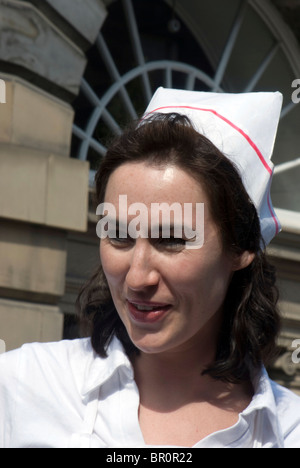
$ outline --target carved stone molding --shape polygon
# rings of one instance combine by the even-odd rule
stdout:
[[[33,73],[74,95],[78,93],[80,82],[86,63],[86,59],[84,53],[66,36],[38,10],[30,3],[13,0],[0,0],[0,60],[5,63],[23,68],[29,73]],[[21,68],[18,75],[22,75]]]
[[[36,0],[39,4],[44,3],[48,3],[52,7],[62,16],[86,39],[92,44],[94,43],[101,27],[107,15],[106,9],[101,0]]]

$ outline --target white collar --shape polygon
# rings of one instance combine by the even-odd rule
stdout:
[[[126,371],[129,380],[133,380],[134,374],[131,363],[125,352],[122,344],[115,336],[108,347],[107,353],[108,357],[106,358],[102,358],[93,351],[90,343],[89,343],[93,354],[93,358],[86,367],[81,390],[81,394],[84,398],[91,392],[92,392],[97,388],[101,386],[113,376],[117,369],[122,368]]]
[[[87,347],[86,351],[92,357],[86,366],[83,376],[83,382],[81,390],[81,394],[84,399],[94,398],[100,388],[105,382],[109,381],[117,370],[122,370],[126,376],[127,381],[134,381],[134,373],[132,365],[124,350],[120,341],[114,336],[109,346],[107,352],[108,357],[103,359],[94,352],[89,339],[86,343]],[[249,406],[239,416],[246,421],[253,416],[254,412],[265,410],[260,412],[268,415],[271,427],[278,446],[283,448],[284,444],[283,437],[278,419],[277,408],[271,382],[264,367],[252,378],[252,382],[254,390],[254,395]]]
[[[268,409],[274,416],[276,413],[276,404],[270,380],[266,370],[263,366],[262,369],[258,372],[251,378],[254,391],[254,394],[250,404],[243,412],[244,415],[249,414],[253,411],[258,410],[265,408]]]
[[[242,416],[247,418],[247,416],[256,411],[266,410],[263,412],[268,415],[271,427],[274,434],[274,437],[277,442],[278,447],[284,447],[284,438],[280,426],[278,415],[278,411],[272,386],[272,381],[271,381],[265,368],[263,367],[252,379],[252,383],[254,390],[254,394],[250,404],[242,413]]]

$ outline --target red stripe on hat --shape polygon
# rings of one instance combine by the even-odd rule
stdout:
[[[182,109],[188,109],[202,111],[206,112],[210,112],[212,113],[225,122],[240,133],[247,141],[254,150],[258,156],[264,166],[271,176],[272,174],[272,170],[267,163],[264,157],[257,146],[256,145],[252,140],[242,129],[238,127],[232,122],[225,117],[220,114],[216,111],[212,109],[200,108],[189,106],[164,106],[166,107],[162,107],[155,109],[148,113],[152,113],[165,109],[175,109],[173,108]]]

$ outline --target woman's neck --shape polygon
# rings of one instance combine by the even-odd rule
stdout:
[[[182,406],[205,401],[218,406],[235,405],[240,400],[250,401],[253,393],[250,381],[237,385],[217,380],[202,372],[215,360],[215,347],[210,339],[209,345],[204,338],[201,346],[197,338],[197,347],[190,343],[177,350],[168,351],[163,353],[141,353],[133,359],[135,378],[140,394],[141,403],[155,411],[172,411]]]
[[[150,354],[141,352],[133,361],[133,365],[135,372],[135,379],[141,395],[141,400],[152,406],[161,404],[176,405],[185,404],[203,397],[208,392],[211,385],[211,377],[202,374],[205,368],[213,361],[215,354],[214,348],[209,351],[206,347],[205,352],[198,345],[197,347],[189,346],[182,347],[180,349],[161,353]]]
[[[203,367],[181,359],[176,362],[168,360],[166,356],[155,359],[151,356],[138,356],[134,364],[135,374],[135,378],[140,394],[140,406],[152,412],[164,414],[175,412],[185,407],[195,408],[197,404],[205,404],[224,410],[239,412],[248,406],[253,395],[253,391],[251,382],[244,382],[240,384],[229,383],[217,380],[206,374],[202,375]]]

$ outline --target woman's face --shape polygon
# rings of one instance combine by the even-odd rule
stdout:
[[[202,186],[180,168],[172,166],[163,167],[149,166],[144,163],[126,163],[115,170],[109,179],[104,201],[114,205],[118,222],[127,218],[128,225],[137,215],[121,212],[119,205],[119,195],[127,195],[127,207],[136,202],[142,203],[148,208],[149,236],[134,238],[117,236],[113,232],[100,240],[100,253],[102,265],[116,309],[133,343],[142,351],[148,353],[160,353],[170,351],[179,351],[190,346],[211,346],[215,344],[222,312],[222,306],[233,271],[237,269],[237,260],[224,251],[217,227],[211,216],[208,199]],[[168,207],[174,203],[189,203],[193,207],[192,220],[195,229],[196,203],[204,203],[204,242],[202,248],[188,249],[182,236],[178,238],[151,238],[151,204],[166,202]]]

